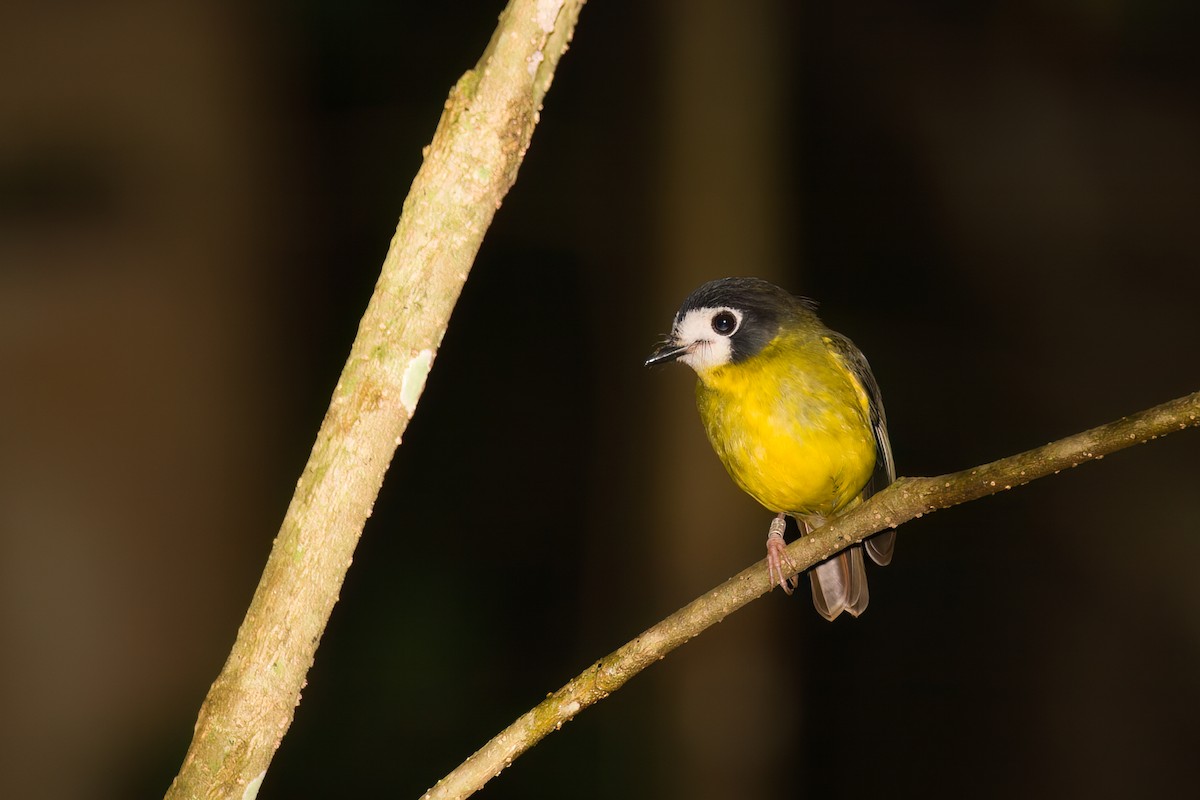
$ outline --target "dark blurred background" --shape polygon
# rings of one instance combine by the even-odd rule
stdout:
[[[821,301],[824,319],[867,352],[884,392],[901,474],[940,474],[1013,453],[1198,389],[1200,273],[1200,7],[1183,0],[1037,3],[595,0],[586,7],[517,183],[488,234],[413,422],[370,519],[293,724],[267,776],[261,798],[415,797],[541,697],[652,623],[761,557],[769,515],[731,485],[703,440],[686,368],[646,370],[640,364],[690,288],[711,277],[756,273]],[[0,11],[0,257],[0,796],[17,798],[161,797],[182,759],[200,701],[223,663],[311,444],[447,91],[484,49],[502,2],[12,3]],[[861,620],[821,621],[805,598],[773,593],[709,631],[535,748],[484,790],[489,798],[1108,797],[1189,795],[1200,775],[1200,607],[1196,432],[1186,432],[1014,491],[904,525],[894,566],[872,572],[872,608]]]

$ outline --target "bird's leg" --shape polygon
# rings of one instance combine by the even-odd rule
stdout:
[[[771,523],[766,543],[769,578],[772,583],[777,583],[788,596],[798,584],[798,577],[794,575],[785,578],[785,567],[791,574],[797,570],[786,552],[786,545],[783,534],[785,530],[786,520],[785,514],[781,511]]]

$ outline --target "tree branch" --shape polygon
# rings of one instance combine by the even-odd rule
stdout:
[[[558,62],[569,41],[584,0],[511,0],[479,63],[455,85],[406,201],[379,278],[312,450],[228,660],[201,707],[192,743],[166,798],[253,798],[291,720],[317,647],[388,466],[413,413],[454,306],[494,213],[514,182]]]
[[[788,546],[788,554],[800,572],[869,535],[932,512],[1003,491],[1134,445],[1200,424],[1200,391],[1102,426],[979,467],[936,477],[902,478],[860,506]],[[764,559],[684,607],[590,667],[509,726],[426,793],[422,800],[442,800],[469,796],[535,744],[584,709],[607,697],[645,668],[772,588]]]

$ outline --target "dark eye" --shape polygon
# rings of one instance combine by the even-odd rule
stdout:
[[[726,310],[720,312],[713,316],[711,323],[713,330],[718,334],[725,336],[731,335],[736,329],[738,325],[738,321],[736,316],[731,312]]]

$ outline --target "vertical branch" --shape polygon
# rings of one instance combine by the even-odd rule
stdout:
[[[413,183],[379,278],[312,450],[228,660],[201,707],[192,742],[179,773],[167,793],[168,798],[253,797],[291,720],[317,647],[388,466],[415,409],[453,309],[492,216],[514,182],[558,62],[566,48],[584,0],[511,0],[478,65],[461,78],[451,93],[424,162]]]

